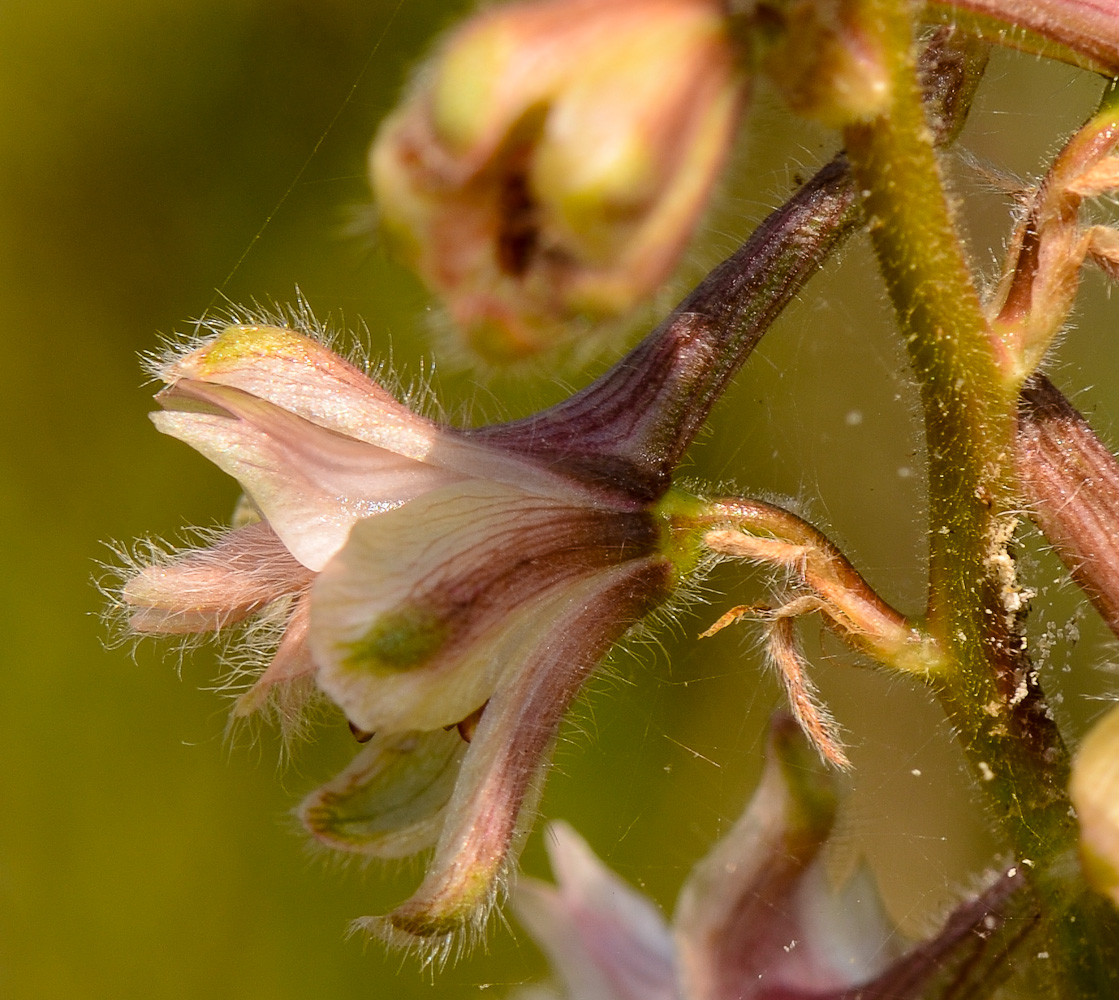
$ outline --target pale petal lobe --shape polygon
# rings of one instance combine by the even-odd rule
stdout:
[[[436,730],[374,737],[340,775],[305,799],[298,809],[301,821],[316,838],[334,849],[384,858],[406,857],[432,846],[438,838],[467,744],[453,731]]]
[[[546,950],[565,987],[568,996],[588,1000],[677,1000],[674,946],[671,932],[662,914],[648,899],[628,885],[599,861],[582,838],[565,823],[549,824],[546,842],[557,884],[555,888],[532,879],[519,883],[513,902],[519,919]]]
[[[319,610],[310,636],[313,653],[321,667],[320,684],[360,728],[371,731],[431,728],[458,723],[488,699],[517,658],[514,652],[547,626],[543,610],[558,594],[607,568],[654,551],[657,538],[653,523],[643,515],[597,512],[483,481],[470,481],[427,494],[403,508],[357,524],[347,545],[319,576],[313,594]]]

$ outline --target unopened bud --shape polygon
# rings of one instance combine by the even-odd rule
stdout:
[[[889,76],[880,39],[871,25],[864,24],[865,14],[858,0],[741,0],[734,15],[739,34],[751,41],[754,64],[772,80],[794,111],[835,128],[874,117],[884,112],[890,97]]]
[[[627,312],[669,275],[697,222],[731,142],[745,89],[722,4],[714,0],[532,0],[484,11],[453,34],[403,105],[383,124],[370,153],[370,167],[383,225],[435,293],[441,295],[470,347],[493,362],[532,355],[564,335],[564,324],[579,320],[592,322]]]
[[[1070,787],[1070,796],[1079,816],[1081,831],[1081,857],[1085,875],[1090,885],[1119,905],[1119,705],[1111,709],[1092,729],[1084,740],[1074,762]]]

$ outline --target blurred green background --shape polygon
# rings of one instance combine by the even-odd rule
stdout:
[[[225,701],[207,689],[220,671],[213,649],[180,655],[155,643],[111,647],[94,581],[113,541],[178,536],[184,527],[227,519],[237,488],[187,447],[154,433],[137,355],[224,302],[292,302],[298,287],[318,315],[367,331],[372,350],[414,376],[426,369],[433,309],[419,285],[353,226],[367,200],[362,164],[369,139],[427,41],[463,8],[433,0],[162,0],[91,2],[6,0],[0,10],[0,316],[4,325],[0,388],[0,519],[6,568],[0,583],[0,996],[7,998],[381,998],[497,996],[544,973],[541,960],[519,931],[496,927],[487,950],[429,980],[411,963],[344,936],[349,918],[383,911],[407,895],[420,870],[337,867],[309,853],[290,816],[291,807],[353,754],[353,742],[335,719],[285,766],[274,733],[230,744],[224,737]],[[921,604],[920,449],[912,393],[865,245],[857,239],[767,337],[694,450],[684,474],[799,503],[842,544],[884,594],[910,611]],[[637,644],[617,655],[564,734],[542,813],[572,821],[607,861],[669,908],[686,871],[741,809],[758,771],[765,721],[779,699],[748,628],[697,643],[693,636],[730,605],[761,597],[763,578],[729,566],[712,578],[707,605],[685,613],[661,645]],[[826,639],[813,652],[821,689],[850,735],[856,766],[833,860],[838,873],[865,854],[878,872],[890,909],[908,932],[926,931],[995,850],[936,708],[906,685],[852,666],[852,658]],[[1009,56],[995,60],[962,145],[983,164],[1029,176],[1095,102],[1100,85],[1082,74]],[[738,243],[833,146],[834,138],[789,121],[762,89],[730,179],[677,283],[678,292]],[[1071,734],[1081,731],[1112,687],[1114,650],[1040,546],[1027,544],[1025,564],[1041,593],[1034,629],[1050,648],[1043,670]],[[1089,280],[1083,310],[1053,372],[1106,434],[1119,411],[1119,382],[1104,282]],[[481,422],[546,405],[602,368],[476,381],[468,373],[439,369],[435,384],[449,412]],[[990,273],[1007,224],[1006,204],[970,165],[954,161],[980,266]],[[546,872],[538,830],[524,855],[529,871]]]

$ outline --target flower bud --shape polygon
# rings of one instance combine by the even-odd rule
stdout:
[[[774,721],[762,780],[745,812],[685,880],[670,927],[656,906],[606,867],[571,827],[553,822],[547,846],[557,884],[553,886],[528,878],[519,882],[513,902],[522,923],[549,957],[564,991],[548,998],[573,1000],[914,1000],[918,997],[960,997],[961,982],[970,996],[988,995],[988,986],[1005,978],[1006,952],[1020,942],[1034,919],[1023,881],[1012,869],[955,908],[937,933],[908,947],[882,905],[871,869],[861,865],[843,887],[831,887],[823,859],[836,814],[836,789],[791,717]],[[519,1000],[542,994],[516,993]]]
[[[1075,758],[1070,786],[1070,795],[1079,817],[1081,828],[1081,858],[1086,878],[1093,887],[1119,905],[1119,705],[1111,709],[1089,732]]]
[[[730,145],[744,91],[722,5],[715,0],[531,0],[483,12],[453,34],[402,106],[383,124],[370,153],[370,169],[385,229],[435,292],[446,300],[451,316],[470,347],[490,361],[507,361],[531,355],[563,336],[566,322],[608,319],[632,308],[668,276],[695,226]]]
[[[856,0],[742,0],[736,13],[740,33],[750,39],[753,64],[770,79],[794,111],[834,128],[872,118],[886,111],[890,92],[885,55],[874,23]]]

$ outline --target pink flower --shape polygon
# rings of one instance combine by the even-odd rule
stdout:
[[[515,422],[459,431],[424,419],[313,338],[271,325],[233,325],[160,365],[159,429],[190,444],[240,481],[247,495],[246,517],[207,546],[137,561],[117,595],[135,633],[204,633],[235,625],[280,636],[274,654],[233,710],[240,715],[271,705],[288,726],[298,724],[303,699],[317,691],[335,701],[366,746],[347,770],[302,803],[301,817],[315,836],[335,848],[380,857],[402,857],[435,845],[425,881],[411,899],[386,917],[365,918],[363,926],[395,942],[426,945],[430,957],[446,954],[458,931],[480,929],[512,862],[562,716],[611,644],[667,596],[700,556],[691,516],[696,500],[669,492],[675,468],[723,389],[774,317],[854,222],[854,193],[839,162],[805,185],[637,347],[601,378],[550,409]]]
[[[387,917],[366,919],[368,928],[392,940],[448,946],[455,930],[481,926],[516,847],[520,816],[534,796],[560,722],[586,678],[614,642],[672,589],[678,571],[661,549],[661,524],[645,505],[620,490],[593,484],[417,416],[358,370],[312,338],[276,326],[233,325],[162,367],[157,428],[191,445],[240,482],[259,517],[213,542],[137,569],[121,590],[135,633],[202,633],[256,616],[283,619],[282,637],[271,661],[233,711],[244,715],[271,700],[292,715],[311,684],[331,699],[368,744],[345,772],[302,804],[301,815],[314,836],[338,849],[395,858],[436,846],[425,882],[411,900]]]
[[[749,806],[727,834],[693,870],[681,890],[671,925],[654,904],[607,869],[578,835],[563,823],[549,827],[548,847],[557,886],[526,879],[519,884],[513,901],[519,918],[550,958],[566,1000],[918,1000],[937,975],[956,984],[937,996],[956,997],[955,986],[976,984],[969,969],[1002,923],[1019,884],[1012,869],[976,899],[960,905],[935,937],[906,949],[880,902],[873,879],[864,867],[838,892],[828,886],[821,853],[833,826],[837,801],[833,781],[791,718],[779,717],[773,727],[765,772]],[[559,1000],[556,994],[534,991],[522,1000]]]

